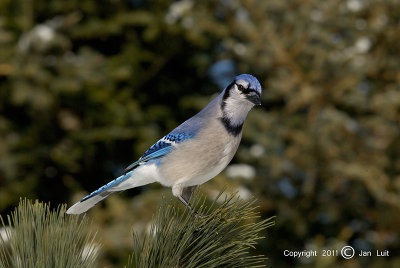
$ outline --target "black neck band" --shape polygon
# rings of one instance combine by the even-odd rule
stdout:
[[[237,136],[241,133],[243,127],[243,123],[239,125],[236,126],[232,125],[230,120],[226,117],[221,117],[220,119],[225,128],[228,132],[230,134],[236,137]]]

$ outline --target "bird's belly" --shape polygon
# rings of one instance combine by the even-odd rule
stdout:
[[[194,152],[171,155],[170,158],[164,160],[160,168],[160,183],[166,186],[172,186],[178,184],[184,185],[184,187],[202,184],[216,176],[228,165],[237,149],[237,145],[233,147],[231,143],[225,142],[226,143],[216,147],[210,148],[205,147],[195,153]]]
[[[220,159],[220,160],[217,165],[207,170],[202,174],[200,174],[196,175],[191,178],[187,179],[183,179],[182,182],[177,182],[180,183],[185,187],[203,184],[204,183],[210,180],[219,174],[229,163],[232,157],[226,156],[224,158]]]

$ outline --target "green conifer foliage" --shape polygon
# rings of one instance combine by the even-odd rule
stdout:
[[[215,201],[223,194],[221,193],[211,206],[205,206],[205,198],[200,196],[196,192],[193,203],[196,208],[196,213],[187,210],[183,213],[179,213],[176,206],[172,206],[170,202],[164,202],[155,217],[149,232],[143,235],[134,234],[134,252],[130,259],[127,267],[177,267],[194,268],[227,267],[264,267],[265,256],[249,256],[249,249],[254,247],[261,238],[258,233],[274,224],[273,218],[257,221],[259,214],[253,205],[256,200],[246,201],[240,200],[237,194],[226,195],[224,199],[220,204]]]
[[[8,227],[2,217],[0,219],[6,234],[0,237],[0,266],[5,268],[12,267],[47,268],[74,268],[95,267],[95,261],[97,254],[97,247],[95,241],[95,234],[89,230],[89,221],[85,216],[81,219],[77,216],[65,215],[66,205],[61,205],[56,210],[51,210],[48,204],[37,202],[33,203],[26,199],[20,201],[19,206],[8,217]]]

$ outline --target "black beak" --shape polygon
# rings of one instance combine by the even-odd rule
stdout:
[[[248,100],[256,105],[261,105],[261,101],[260,96],[259,94],[255,94],[255,95],[248,96],[247,98]]]

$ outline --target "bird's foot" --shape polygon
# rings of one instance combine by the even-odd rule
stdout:
[[[196,218],[201,219],[205,219],[209,216],[208,215],[202,214],[195,211],[193,211],[193,213],[195,217]]]

